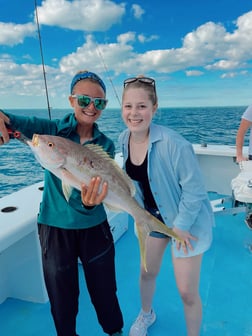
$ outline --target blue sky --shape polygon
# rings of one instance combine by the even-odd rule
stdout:
[[[159,103],[160,107],[227,106],[252,104],[252,0],[166,0],[146,0],[125,2],[105,0],[37,0],[37,6],[50,105],[54,108],[68,108],[69,85],[72,77],[77,71],[86,69],[98,73],[104,80],[107,86],[109,103],[108,107],[118,107],[122,91],[122,83],[125,78],[141,74],[156,78]],[[47,106],[34,8],[35,0],[0,0],[0,109],[25,108],[46,108]]]

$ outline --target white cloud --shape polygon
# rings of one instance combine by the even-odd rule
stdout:
[[[237,76],[237,73],[235,72],[229,72],[231,73],[226,73],[221,75],[221,78],[224,78],[222,79],[227,78],[233,78]]]
[[[44,86],[42,75],[42,69],[41,65],[27,64],[17,64],[9,57],[5,59],[5,62],[0,61],[0,90],[2,95],[10,94],[11,92],[18,93],[18,95],[22,95],[31,96],[36,95],[40,96],[43,90]],[[52,69],[48,68],[52,74]]]
[[[135,41],[136,37],[136,33],[134,32],[128,32],[123,34],[122,34],[117,37],[117,40],[119,44],[125,44],[130,43]]]
[[[233,33],[227,32],[223,25],[211,22],[207,22],[185,36],[180,48],[150,50],[143,53],[139,53],[135,52],[134,45],[136,38],[144,43],[145,39],[143,34],[136,35],[135,31],[118,35],[116,43],[103,44],[99,46],[107,67],[110,71],[117,74],[124,73],[147,73],[150,71],[154,71],[158,73],[170,73],[178,71],[187,71],[188,76],[197,76],[201,74],[199,67],[210,71],[223,71],[239,69],[241,70],[246,67],[252,56],[252,33],[248,35],[252,21],[252,11],[245,14],[237,20],[237,27]],[[73,69],[85,63],[87,68],[102,69],[100,59],[96,52],[97,46],[93,41],[90,34],[85,43],[74,52],[67,56],[63,57],[60,63],[61,69]],[[243,47],[244,39],[246,39],[245,43],[247,47]],[[237,48],[239,48],[240,59],[238,56]],[[193,72],[189,70],[192,66],[194,68]]]
[[[231,69],[238,68],[240,64],[241,63],[237,61],[221,60],[209,65],[208,64],[205,68],[208,70],[227,70]]]
[[[69,73],[73,74],[77,69],[91,69],[96,72],[101,73],[105,71],[104,66],[108,69],[116,73],[120,73],[126,70],[129,65],[132,58],[132,46],[125,43],[125,39],[122,38],[120,43],[100,44],[98,47],[96,43],[93,39],[92,35],[88,35],[85,43],[74,52],[62,58],[60,62],[60,68],[61,72],[65,73]]]
[[[22,24],[6,23],[0,22],[0,45],[4,45],[13,46],[24,42],[24,39],[29,36],[34,36],[36,31],[36,27],[37,26],[32,23]]]
[[[131,58],[127,61],[125,57],[121,62],[123,63],[122,72],[123,72],[128,63],[132,68],[132,72],[136,71],[145,72],[150,70],[162,73],[170,73],[181,70],[185,70],[191,67],[200,67],[204,66],[207,70],[229,70],[246,67],[252,58],[252,11],[238,18],[236,22],[236,29],[231,33],[226,31],[224,25],[208,22],[198,27],[196,30],[189,33],[184,37],[182,45],[180,48],[150,50],[142,54],[131,51]],[[120,61],[116,65],[117,70],[120,65]],[[143,35],[140,40],[144,41]]]
[[[136,19],[138,19],[142,18],[142,17],[145,12],[140,5],[136,4],[133,4],[132,7],[133,14]]]
[[[204,74],[202,71],[196,70],[189,70],[185,72],[188,77],[196,76],[200,76]]]
[[[225,73],[221,75],[221,78],[233,78],[239,76],[246,76],[248,73],[248,71],[244,70],[245,71],[233,72]]]
[[[125,13],[125,3],[117,4],[109,0],[75,0],[71,1],[61,0],[45,0],[42,4],[42,6],[37,8],[40,24],[52,26],[57,26],[74,30],[89,31],[106,31],[113,25],[120,22],[122,17]]]
[[[156,35],[147,36],[143,34],[139,34],[137,37],[139,41],[139,42],[143,43],[150,42],[154,40],[158,40],[160,38]]]

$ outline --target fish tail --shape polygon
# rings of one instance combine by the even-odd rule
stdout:
[[[136,222],[135,223],[136,230],[137,232],[137,236],[139,241],[140,253],[141,261],[144,267],[146,272],[147,272],[146,251],[146,240],[148,233],[144,230],[143,229],[142,225],[141,225]]]
[[[162,222],[157,218],[147,211],[145,210],[143,210],[141,217],[141,223],[140,225],[144,226],[148,233],[148,234],[153,231],[161,233],[167,236],[175,239],[182,242],[182,241],[172,229]]]
[[[147,237],[152,231],[161,233],[167,236],[168,237],[173,238],[181,242],[182,243],[184,243],[171,228],[168,227],[154,216],[147,211],[143,209],[140,209],[140,212],[135,213],[134,220],[135,218],[135,225],[139,241],[140,249],[140,254],[142,263],[146,271],[147,271],[146,253],[146,239]]]
[[[136,212],[134,217],[135,221],[135,225],[139,241],[141,261],[146,271],[147,271],[146,252],[146,239],[147,237],[152,231],[161,233],[167,236],[175,239],[181,242],[183,242],[176,234],[172,229],[168,227],[154,216],[147,211],[143,209],[138,209],[137,214]]]

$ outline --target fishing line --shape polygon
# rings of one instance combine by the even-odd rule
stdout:
[[[38,1],[34,0],[35,8],[35,12],[37,27],[39,42],[40,48],[40,52],[42,63],[43,74],[45,86],[46,98],[47,102],[47,106],[49,117],[50,121],[51,119],[51,110],[49,100],[47,84],[46,75],[45,67],[44,62],[43,51],[41,38],[40,29],[39,21],[38,17],[37,6],[37,2]]]
[[[109,72],[108,67],[107,67],[102,54],[97,43],[98,42],[94,42],[96,43],[96,50],[98,55],[101,59],[102,62],[107,76],[110,82],[114,92],[116,98],[117,98],[119,105],[120,107],[121,105],[121,103],[115,87],[111,78],[109,74]]]

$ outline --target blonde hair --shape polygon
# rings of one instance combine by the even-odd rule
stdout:
[[[137,79],[145,78],[145,76],[143,75],[139,75],[135,77],[136,79],[135,81],[130,82],[126,85],[125,85],[122,96],[122,99],[124,99],[124,95],[128,88],[141,88],[145,90],[146,91],[151,102],[155,105],[158,103],[158,98],[156,92],[155,86],[155,82],[154,80],[154,85],[150,84]]]

